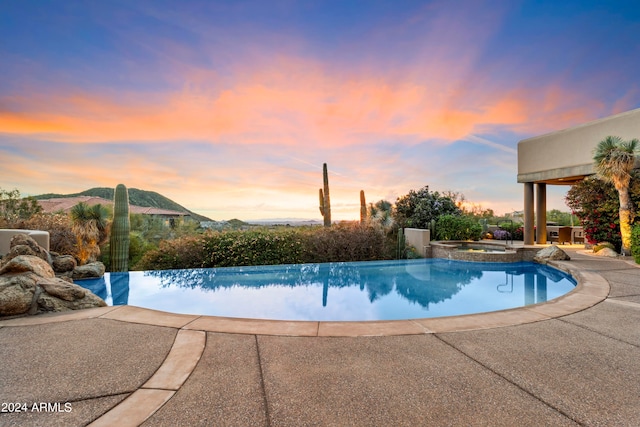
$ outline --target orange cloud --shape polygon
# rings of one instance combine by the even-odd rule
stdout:
[[[404,80],[398,77],[333,73],[320,65],[293,58],[279,58],[264,67],[252,67],[239,72],[236,81],[225,86],[211,74],[204,84],[202,71],[195,74],[195,84],[187,84],[180,90],[155,94],[119,93],[115,96],[93,93],[26,94],[0,100],[11,108],[0,109],[0,132],[40,137],[47,140],[67,142],[110,142],[199,141],[235,143],[335,146],[367,143],[382,139],[414,142],[427,139],[454,141],[478,131],[482,126],[497,124],[529,129],[555,115],[557,122],[572,123],[592,116],[594,107],[556,87],[547,88],[544,96],[521,89],[469,88],[469,82],[443,79],[448,64],[430,64],[423,80]],[[191,82],[188,72],[184,79]]]

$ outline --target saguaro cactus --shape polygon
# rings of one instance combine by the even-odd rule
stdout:
[[[361,224],[365,224],[367,220],[367,209],[364,190],[360,190],[360,220]]]
[[[329,191],[328,174],[327,169],[327,165],[325,162],[323,165],[323,182],[324,192],[322,188],[319,191],[319,195],[320,211],[324,219],[324,227],[331,227],[331,212]]]
[[[111,228],[110,243],[110,252],[111,272],[128,272],[128,266],[129,250],[130,242],[129,238],[130,226],[128,189],[122,184],[118,184],[115,190],[114,199],[114,208],[113,219]]]

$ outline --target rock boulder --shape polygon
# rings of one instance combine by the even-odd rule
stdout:
[[[36,256],[30,255],[19,255],[10,260],[0,268],[0,276],[6,274],[32,272],[41,277],[51,278],[55,277],[55,273],[49,263]]]
[[[541,250],[534,256],[533,261],[542,264],[546,264],[550,261],[555,260],[571,260],[568,254],[558,247],[554,245],[548,247]]]
[[[594,253],[594,255],[604,257],[610,257],[614,258],[618,257],[618,253],[614,250],[610,248],[604,248]]]
[[[19,254],[3,262],[0,271],[0,318],[4,316],[16,316],[56,311],[63,311],[106,306],[105,302],[90,291],[65,279],[57,278],[52,266],[38,255]],[[104,274],[104,266],[100,263],[95,263],[84,269],[89,271],[86,275]],[[63,259],[64,269],[75,263],[68,259]],[[28,245],[15,245],[12,249],[23,247],[28,247]],[[99,276],[85,276],[89,277],[101,277]]]
[[[72,277],[75,280],[94,278],[99,278],[103,276],[105,272],[105,266],[100,262],[94,262],[92,263],[88,263],[84,265],[78,266],[73,270]]]
[[[77,263],[74,257],[70,255],[52,255],[52,267],[56,273],[64,273],[71,272],[77,267]]]

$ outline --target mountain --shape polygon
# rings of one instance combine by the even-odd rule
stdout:
[[[142,190],[134,188],[128,188],[129,204],[144,207],[151,207],[176,211],[188,213],[194,219],[200,221],[212,221],[210,218],[197,214],[189,210],[157,192]],[[51,193],[33,196],[36,199],[47,199],[73,197],[84,196],[101,197],[112,201],[114,197],[114,188],[97,187],[79,193],[69,194],[55,194]]]

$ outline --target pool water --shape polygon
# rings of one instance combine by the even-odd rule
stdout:
[[[486,263],[433,259],[263,266],[205,269],[169,270],[105,274],[103,279],[76,281],[103,298],[109,306],[126,304],[175,313],[281,320],[346,321],[388,320],[439,317],[501,310],[545,302],[567,293],[575,287],[575,280],[559,270],[546,266],[527,262],[507,263]]]

